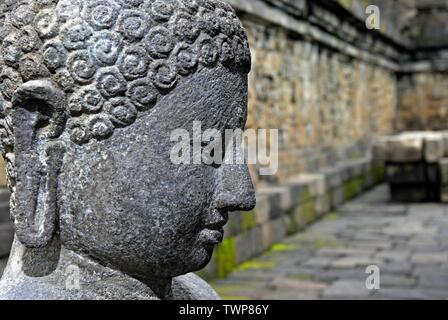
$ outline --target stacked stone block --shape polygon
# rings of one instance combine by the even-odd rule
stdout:
[[[390,187],[392,201],[398,201],[411,202],[448,200],[448,194],[445,186],[448,185],[448,180],[445,173],[448,159],[448,132],[405,132],[399,135],[380,138],[374,145],[374,158],[386,162],[386,179]]]
[[[401,131],[418,130],[448,130],[448,122],[445,120],[448,113],[448,92],[446,89],[446,84],[448,80],[448,72],[440,72],[424,71],[415,73],[408,73],[398,76],[398,82],[399,94],[397,104],[397,115],[395,120],[397,130]]]
[[[384,165],[380,162],[374,162],[371,157],[341,162],[330,168],[325,168],[317,173],[309,174],[301,174],[286,181],[280,185],[259,187],[257,194],[257,207],[251,212],[230,214],[230,220],[226,228],[226,235],[223,243],[216,248],[212,262],[200,274],[207,278],[224,277],[244,262],[261,254],[286,237],[303,229],[324,215],[336,209],[345,202],[352,199],[364,191],[382,181],[384,176]]]

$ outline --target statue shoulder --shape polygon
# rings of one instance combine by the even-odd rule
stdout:
[[[37,281],[8,281],[5,279],[0,280],[0,300],[71,300],[75,298],[68,292],[54,287],[49,285],[46,285]]]
[[[213,288],[206,282],[201,278],[193,273],[190,273],[185,275],[177,277],[173,279],[173,298],[176,300],[220,300],[219,296]]]

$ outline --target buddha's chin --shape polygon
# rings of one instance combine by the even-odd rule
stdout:
[[[207,266],[207,265],[210,261],[212,257],[214,248],[214,245],[212,245],[206,244],[208,245],[203,245],[199,248],[193,253],[189,263],[190,263],[191,267],[195,269],[190,271],[198,271],[202,269]]]
[[[178,256],[169,260],[170,261],[163,261],[166,263],[162,266],[158,264],[158,268],[160,272],[159,276],[166,277],[174,277],[189,273],[198,271],[202,269],[207,266],[211,259],[213,255],[214,245],[197,240],[190,248],[189,252],[183,256]],[[149,273],[155,269],[154,264],[146,268]],[[168,274],[164,274],[164,270],[168,271],[169,269],[170,273]]]

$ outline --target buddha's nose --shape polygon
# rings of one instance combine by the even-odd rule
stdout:
[[[219,169],[217,173],[218,177],[218,182],[215,195],[215,207],[220,210],[227,211],[250,211],[256,206],[256,197],[251,177],[248,168],[245,164],[223,164]]]

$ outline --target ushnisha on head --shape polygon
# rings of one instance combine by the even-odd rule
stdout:
[[[255,199],[251,180],[246,166],[173,165],[170,161],[170,131],[180,128],[191,130],[192,121],[202,121],[203,131],[211,127],[218,130],[244,128],[247,115],[247,77],[251,62],[246,35],[234,11],[228,4],[215,0],[9,0],[1,2],[0,33],[1,46],[0,99],[0,122],[1,150],[6,160],[9,182],[13,194],[11,202],[18,240],[27,248],[45,248],[56,236],[66,248],[85,254],[139,279],[144,279],[148,273],[162,277],[172,277],[201,268],[209,261],[213,248],[222,238],[222,228],[227,221],[228,211],[253,209]]]

